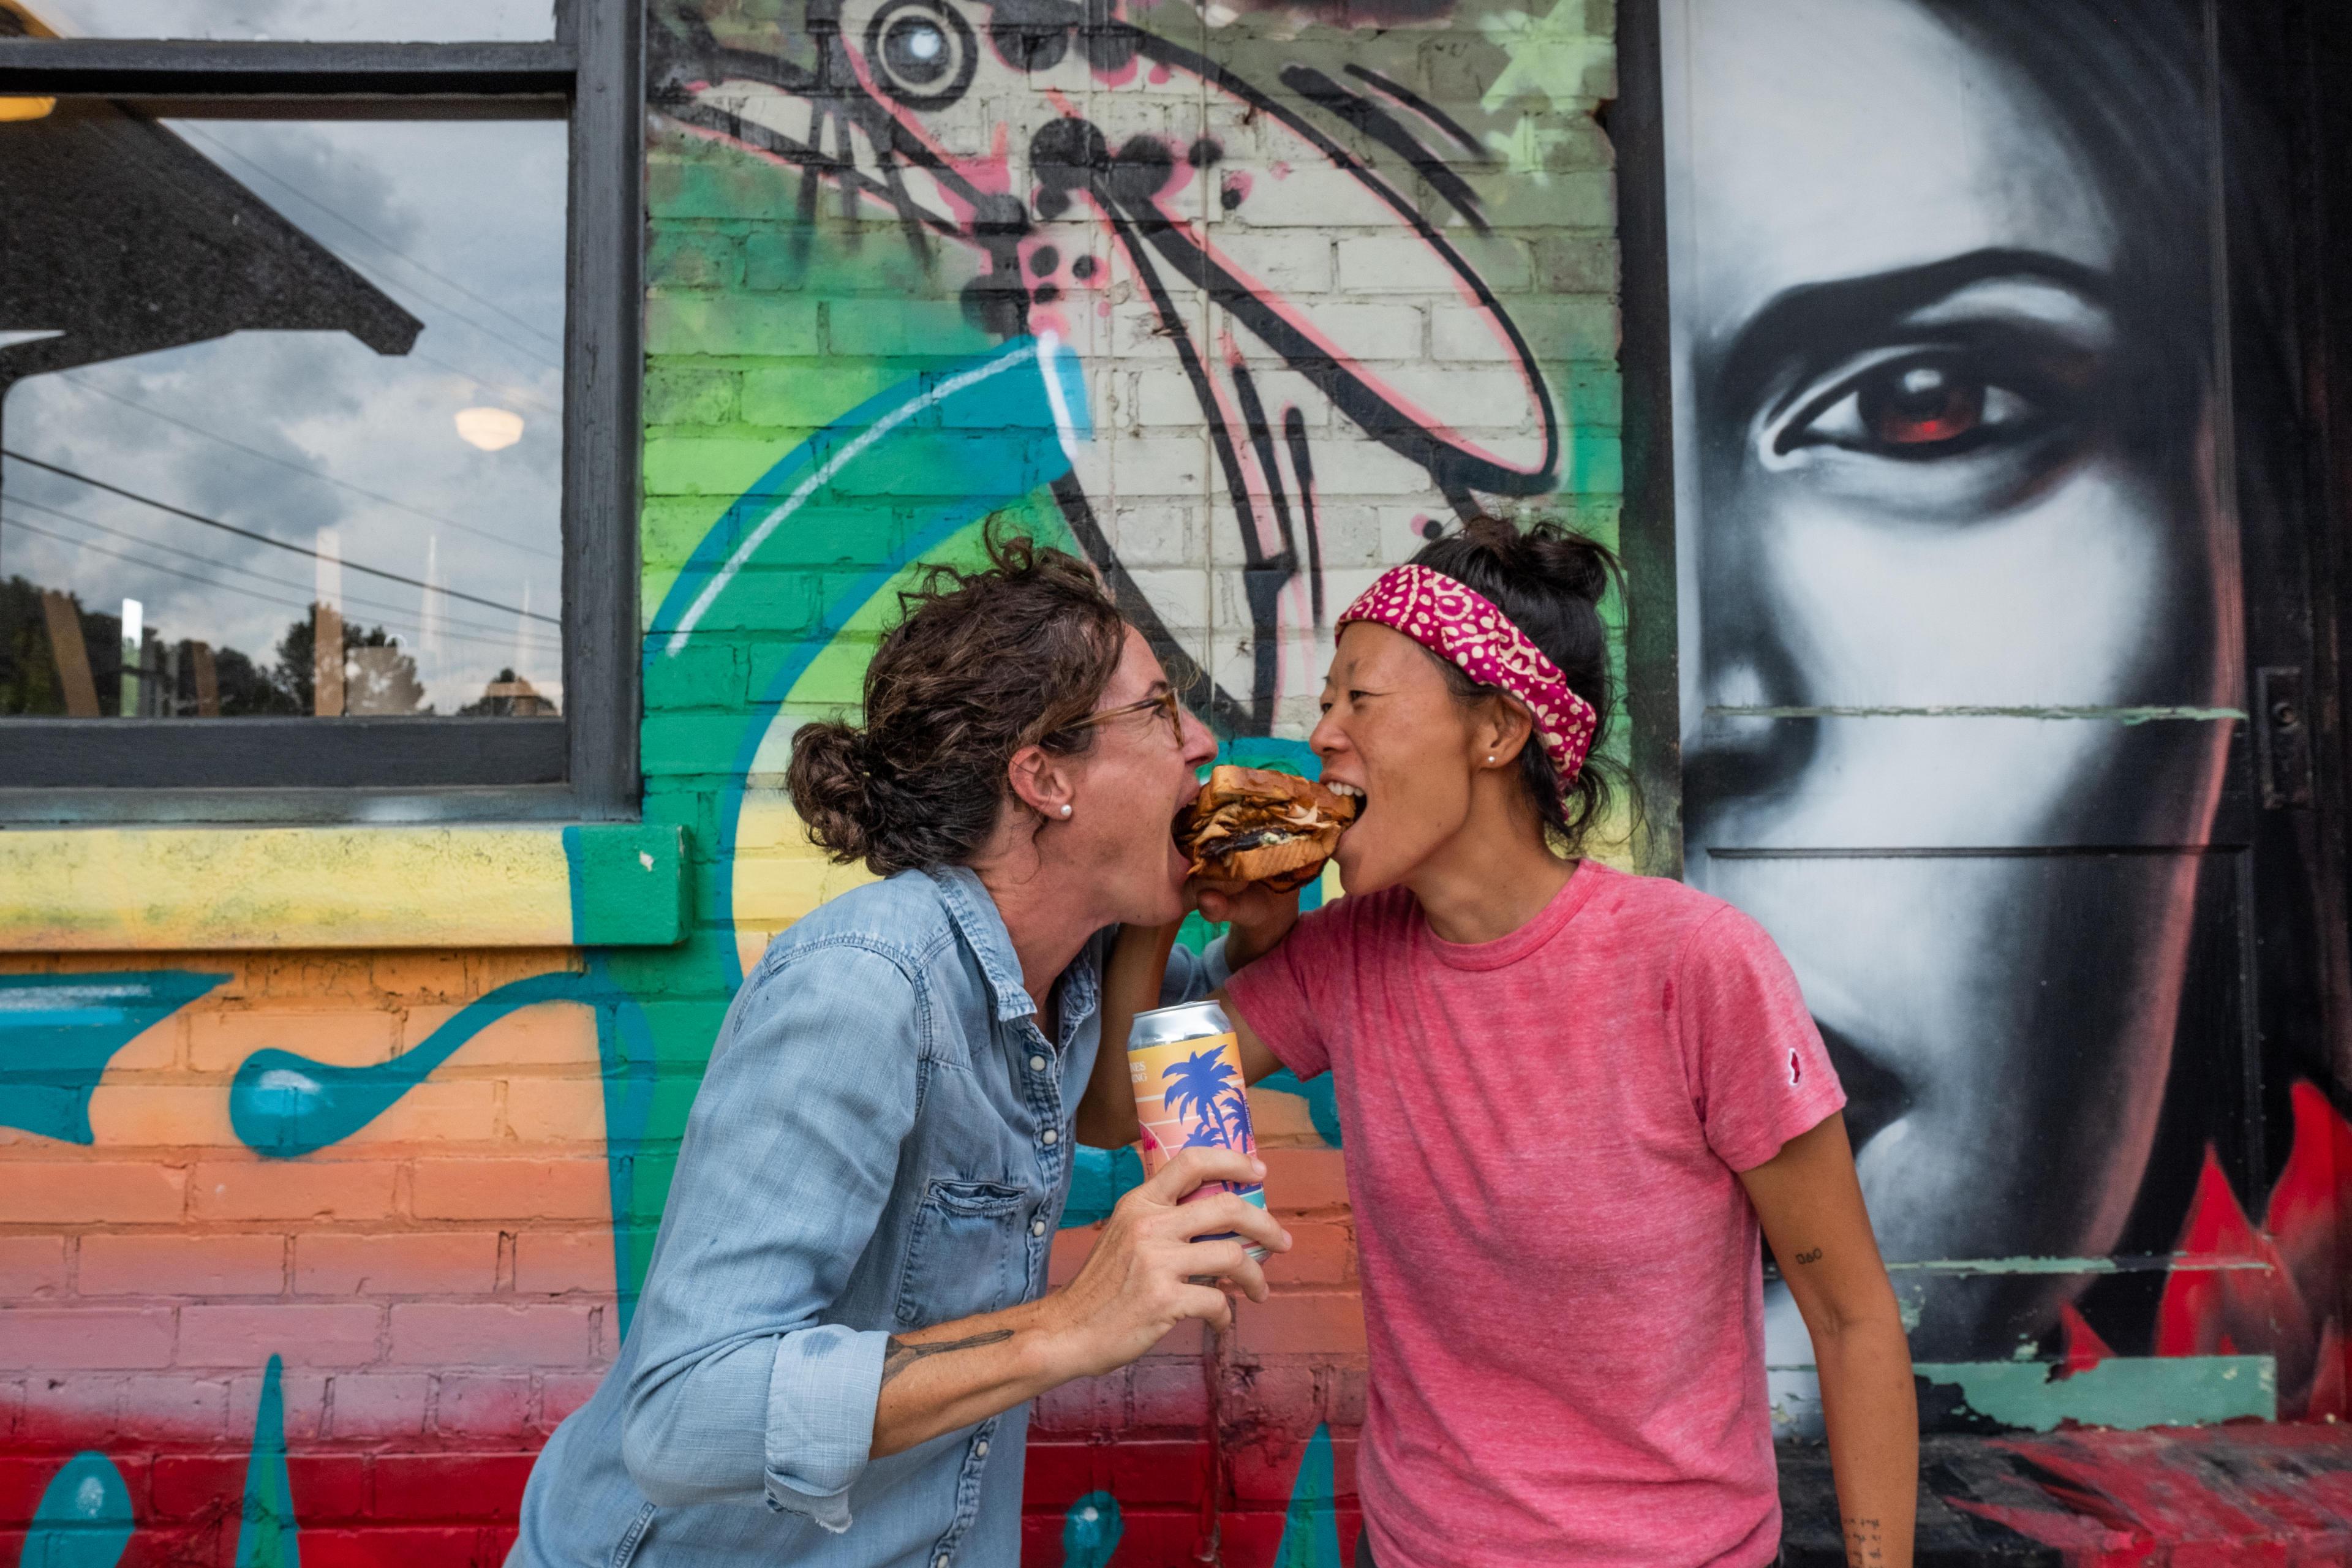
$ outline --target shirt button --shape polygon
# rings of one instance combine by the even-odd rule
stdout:
[[[1041,1142],[1050,1147],[1058,1142],[1058,1133],[1056,1130],[1050,1128],[1044,1131],[1041,1135]]]
[[[990,1446],[989,1442],[985,1440],[981,1440],[974,1445],[974,1458],[985,1458],[989,1453]]]
[[[945,1553],[940,1553],[934,1560],[934,1568],[949,1568],[950,1561],[949,1555]]]
[[[1028,1063],[1031,1071],[1041,1072],[1046,1069],[1047,1064],[1046,1059],[1044,1056],[1033,1054],[1029,1058]]]
[[[1045,1221],[1041,1217],[1034,1220],[1030,1228],[1032,1236],[1041,1237],[1045,1234],[1046,1227]]]

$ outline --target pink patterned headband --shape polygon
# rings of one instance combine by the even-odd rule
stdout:
[[[1388,570],[1339,619],[1340,628],[1352,621],[1367,621],[1391,627],[1456,665],[1475,682],[1500,689],[1529,710],[1536,731],[1564,788],[1577,777],[1594,739],[1598,716],[1591,704],[1570,689],[1560,669],[1497,605],[1454,578],[1414,563]]]

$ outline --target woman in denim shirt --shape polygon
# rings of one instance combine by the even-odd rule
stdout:
[[[1117,924],[1164,924],[1183,911],[1185,868],[1168,826],[1215,747],[1086,565],[1017,539],[992,543],[987,571],[935,574],[880,645],[866,674],[864,727],[812,722],[794,737],[790,791],[816,844],[885,878],[824,905],[774,942],[734,1002],[697,1096],[640,1303],[619,1357],[591,1402],[561,1426],[534,1468],[510,1566],[580,1568],[765,1563],[927,1568],[1016,1563],[1027,1401],[1050,1387],[1134,1361],[1185,1319],[1225,1322],[1229,1303],[1213,1276],[1263,1300],[1264,1275],[1228,1232],[1280,1251],[1289,1238],[1265,1213],[1228,1195],[1176,1206],[1200,1183],[1263,1173],[1240,1153],[1195,1150],[1121,1201],[1076,1279],[1046,1295],[1049,1250],[1068,1187],[1077,1105],[1098,1058],[1100,966]],[[1236,901],[1234,959],[1278,941],[1292,906],[1269,897]],[[1227,954],[1214,950],[1170,971],[1168,1001],[1203,994],[1224,978]]]

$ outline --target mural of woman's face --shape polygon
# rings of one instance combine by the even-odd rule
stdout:
[[[2172,1047],[2199,861],[2148,849],[2200,840],[2217,792],[2225,725],[2025,716],[2016,710],[2208,706],[2235,700],[2221,643],[2235,590],[2192,480],[2201,432],[2197,361],[2147,342],[2161,313],[2117,285],[2130,235],[2105,183],[2023,79],[1905,0],[1694,0],[1669,6],[1667,50],[1685,73],[1668,114],[1691,879],[1756,914],[1787,951],[1846,1078],[1865,1189],[1889,1259],[1919,1262],[2084,1256],[2113,1247],[2141,1180]],[[1927,1269],[1905,1274],[1921,1359],[1984,1359],[2042,1331],[2080,1276]],[[2179,427],[2150,440],[2150,408],[2187,410]],[[2168,400],[2145,384],[2167,374],[2189,381]]]

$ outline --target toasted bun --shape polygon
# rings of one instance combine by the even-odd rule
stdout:
[[[1329,857],[1333,846],[1325,842],[1323,834],[1243,850],[1218,858],[1217,872],[1233,881],[1266,881],[1286,872],[1319,868]]]
[[[1282,801],[1306,805],[1352,820],[1355,802],[1315,782],[1292,774],[1228,764],[1214,767],[1202,787],[1194,810],[1202,818],[1225,805],[1245,801]]]

